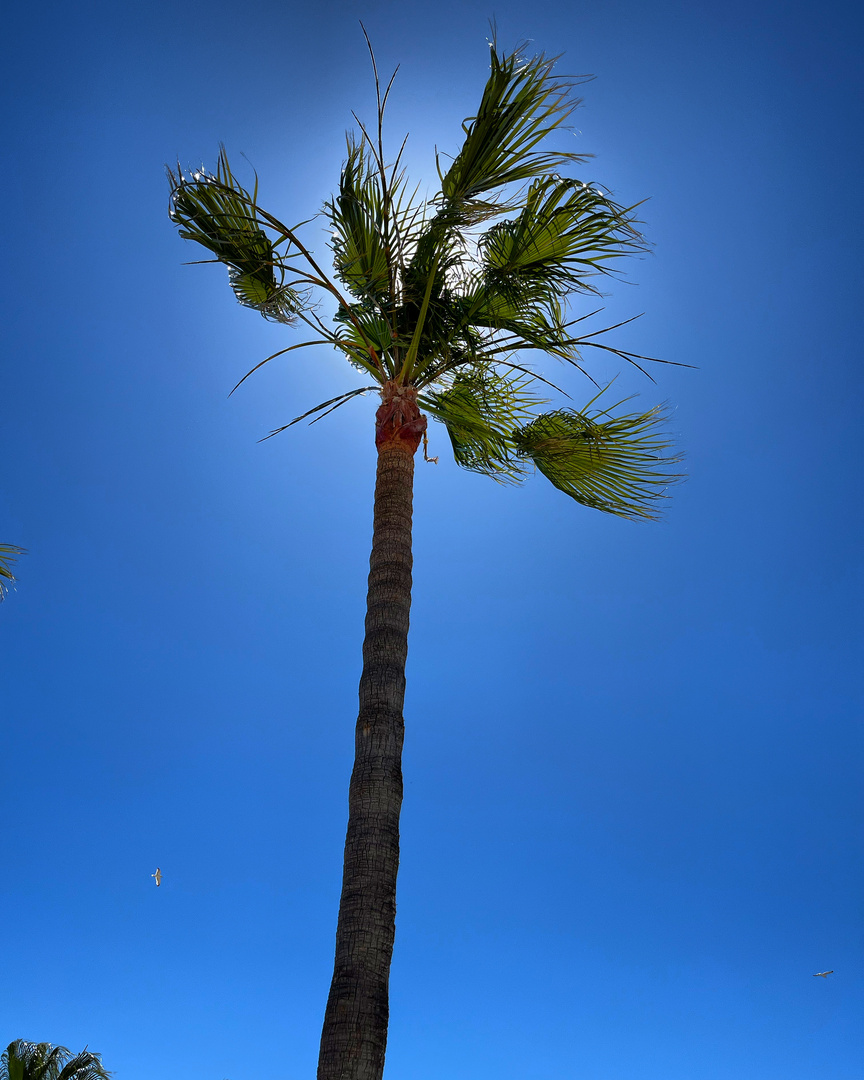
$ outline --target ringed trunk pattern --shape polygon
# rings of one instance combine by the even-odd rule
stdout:
[[[412,389],[388,381],[382,389],[383,402],[376,415],[377,469],[362,673],[359,688],[359,712],[355,734],[355,762],[349,789],[349,815],[336,939],[335,967],[324,1019],[317,1080],[382,1080],[389,1013],[389,975],[395,931],[396,885],[399,857],[399,820],[402,798],[403,707],[412,580],[412,511],[414,455],[427,426]]]

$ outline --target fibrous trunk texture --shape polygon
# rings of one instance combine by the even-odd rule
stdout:
[[[402,798],[403,709],[412,577],[411,537],[414,453],[426,426],[411,393],[388,384],[377,418],[378,458],[362,672],[359,690],[359,712],[355,736],[355,762],[349,789],[349,818],[344,857],[343,884],[338,919],[334,973],[325,1014],[317,1080],[382,1080],[389,1013],[389,975],[395,931],[396,885],[399,857],[399,820]]]

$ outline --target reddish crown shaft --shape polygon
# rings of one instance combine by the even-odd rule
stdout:
[[[427,427],[426,417],[422,415],[417,404],[417,393],[414,387],[400,385],[392,381],[387,381],[382,388],[382,404],[376,412],[376,446],[380,452],[383,447],[394,442],[402,443],[413,455],[419,446]]]

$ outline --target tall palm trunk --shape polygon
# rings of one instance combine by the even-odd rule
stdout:
[[[317,1080],[382,1080],[389,1013],[389,975],[395,931],[396,885],[399,857],[399,820],[402,798],[403,707],[412,580],[412,546],[411,541],[414,455],[427,423],[418,411],[415,391],[387,382],[382,391],[383,403],[377,414],[376,439],[378,458],[362,672],[359,689],[359,712],[355,735],[355,762],[349,789],[349,817],[344,857],[343,884],[337,925],[335,965],[323,1026]]]

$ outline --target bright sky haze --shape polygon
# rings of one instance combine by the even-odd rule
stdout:
[[[10,8],[0,49],[5,109],[4,349],[0,542],[24,545],[17,587],[0,606],[4,859],[0,890],[0,937],[7,973],[0,995],[0,1046],[18,1038],[98,1051],[119,1080],[148,1080],[155,1067],[197,1080],[313,1077],[332,963],[360,663],[375,463],[372,395],[260,444],[257,440],[311,406],[359,383],[344,359],[323,348],[288,354],[227,393],[257,361],[302,337],[236,304],[223,267],[183,265],[207,256],[170,225],[164,163],[213,167],[222,141],[240,178],[260,177],[259,201],[289,224],[313,216],[336,187],[352,111],[372,119],[375,96],[360,18],[386,75],[400,63],[385,129],[391,156],[409,131],[406,166],[422,191],[435,192],[434,151],[454,153],[487,77],[490,17],[501,47],[562,55],[559,71],[593,75],[561,146],[596,155],[578,174],[639,208],[652,252],[628,262],[595,327],[645,314],[614,333],[616,345],[689,365],[650,367],[656,382],[597,357],[589,370],[645,407],[667,400],[689,480],[674,490],[661,523],[630,523],[579,507],[538,475],[514,489],[456,468],[443,426],[430,422],[430,465],[417,461],[401,866],[386,1077],[412,1080],[859,1080],[864,974],[861,916],[861,348],[861,14],[841,3],[460,2],[91,2]],[[591,383],[563,373],[577,408],[593,395]],[[326,263],[327,231],[318,219],[304,233]]]

